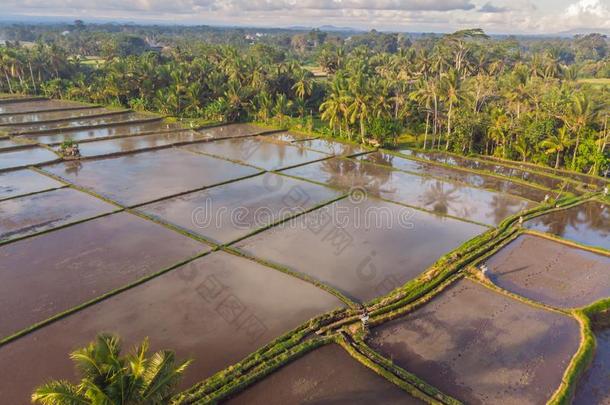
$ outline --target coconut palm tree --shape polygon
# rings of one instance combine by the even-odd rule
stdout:
[[[47,382],[36,389],[32,395],[32,402],[48,405],[155,405],[167,404],[173,395],[178,382],[191,362],[177,363],[173,351],[159,351],[148,358],[149,343],[147,339],[131,353],[126,356],[121,356],[121,343],[118,337],[107,334],[100,334],[87,347],[76,350],[70,356],[82,377],[80,382],[76,384],[61,380]]]
[[[562,155],[572,144],[574,142],[571,138],[569,132],[565,126],[558,130],[556,134],[552,134],[544,140],[542,141],[540,146],[545,149],[545,154],[556,154],[555,167],[556,169],[559,168],[560,159]]]

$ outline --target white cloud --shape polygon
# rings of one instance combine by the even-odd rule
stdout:
[[[409,31],[426,31],[449,32],[463,28],[480,27],[491,33],[529,33],[558,32],[581,28],[595,28],[610,29],[610,18],[608,0],[174,0],[170,2],[166,0],[0,0],[3,14],[50,16],[66,16],[85,19],[100,18],[122,20],[166,22],[172,23],[228,24],[278,26],[301,25],[318,26],[328,24],[357,27]]]

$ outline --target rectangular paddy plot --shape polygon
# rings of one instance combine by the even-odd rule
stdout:
[[[338,198],[341,194],[329,188],[315,184],[271,173],[265,174],[197,192],[188,194],[149,205],[140,208],[141,211],[158,219],[175,225],[221,244],[225,244],[247,235],[256,230],[303,212],[332,199]]]
[[[226,402],[231,405],[250,404],[255,405],[282,404],[353,404],[358,405],[381,404],[402,404],[407,405],[424,404],[424,402],[410,396],[409,394],[350,357],[344,349],[335,344],[330,344],[317,349],[286,365]]]
[[[586,306],[601,299],[610,297],[610,256],[598,254],[569,246],[540,237],[529,235],[521,235],[490,258],[487,263],[489,269],[488,276],[495,284],[507,290],[539,302],[558,307],[567,308]]]
[[[602,178],[586,174],[554,169],[554,168],[546,166],[540,166],[535,164],[512,161],[503,161],[497,158],[490,156],[478,156],[479,159],[492,162],[496,162],[510,166],[514,166],[525,169],[530,169],[535,171],[539,171],[551,174],[560,177],[566,177],[583,183],[595,185],[601,187],[603,187],[608,184],[608,181]]]
[[[0,170],[6,169],[26,167],[32,165],[51,162],[59,159],[58,155],[47,149],[40,147],[34,147],[30,148],[13,150],[0,151]]]
[[[341,305],[335,297],[309,284],[249,260],[222,252],[215,252],[71,315],[0,347],[0,364],[12,366],[0,368],[0,396],[6,404],[29,404],[32,389],[51,378],[73,380],[77,377],[67,354],[87,344],[101,331],[117,334],[122,337],[126,348],[133,347],[149,336],[152,350],[172,349],[179,359],[194,359],[193,364],[188,368],[180,388],[185,388],[240,360],[255,350],[308,320]]]
[[[580,344],[580,327],[577,321],[565,315],[537,308],[497,293],[468,279],[462,279],[410,314],[374,328],[369,339],[371,346],[403,368],[413,373],[442,391],[467,404],[542,404],[548,401],[560,384],[565,370]]]
[[[464,157],[447,154],[440,152],[421,152],[409,150],[402,150],[401,153],[427,160],[443,163],[451,166],[455,166],[478,170],[483,170],[509,177],[514,177],[529,182],[535,183],[547,188],[554,189],[560,189],[565,186],[563,179],[545,175],[546,174],[536,173],[529,170],[516,168],[491,162],[472,159]],[[569,185],[563,189],[566,191],[573,191],[573,186]]]
[[[10,125],[19,125],[44,121],[67,120],[112,113],[112,111],[107,109],[96,107],[91,108],[71,110],[64,110],[40,112],[36,112],[24,114],[10,115],[0,116],[0,127]]]
[[[573,403],[576,405],[610,405],[610,329],[595,332],[597,343],[596,350],[592,363],[579,382],[576,391]]]
[[[49,111],[83,107],[85,105],[81,103],[75,102],[56,100],[49,100],[39,99],[41,100],[23,102],[5,103],[0,104],[0,114],[17,114],[41,111]]]
[[[117,213],[9,244],[0,247],[0,295],[3,303],[0,307],[0,339],[126,285],[211,249],[207,246],[155,223],[127,213]]]
[[[128,136],[146,133],[152,133],[172,131],[181,129],[180,124],[170,123],[165,123],[160,120],[148,121],[150,122],[136,123],[117,124],[106,126],[102,126],[94,128],[65,130],[64,129],[53,132],[34,135],[24,135],[17,137],[20,139],[26,139],[35,142],[51,145],[57,145],[67,140],[72,140],[76,142],[81,142],[123,136]]]
[[[590,201],[570,208],[556,211],[532,219],[525,223],[525,228],[548,233],[586,245],[596,246],[605,249],[610,250],[610,206],[594,201]]]
[[[19,149],[28,147],[34,144],[26,140],[6,138],[0,138],[0,152],[9,150],[14,149]]]
[[[31,170],[23,169],[25,170],[9,171],[11,172],[0,173],[0,200],[17,197],[18,196],[58,188],[64,186],[64,184],[51,178]]]
[[[228,125],[224,125],[205,128],[199,129],[198,132],[207,138],[223,138],[240,137],[258,134],[262,133],[269,130],[253,125],[249,124],[230,124]]]
[[[82,143],[78,146],[82,157],[100,156],[125,153],[134,151],[158,148],[178,144],[191,143],[207,139],[195,131],[185,130],[178,132],[171,132],[156,134],[134,136]]]
[[[10,127],[6,127],[7,131],[13,134],[18,134],[43,132],[56,130],[59,131],[74,128],[107,125],[150,119],[151,117],[136,113],[130,112],[122,112],[107,116],[86,118],[88,117],[77,118],[67,121],[46,122],[16,125]]]
[[[97,160],[65,162],[45,167],[45,170],[69,182],[91,190],[119,203],[130,206],[154,201],[158,199],[256,174],[256,169],[212,157],[175,149],[160,150]]]
[[[449,168],[443,166],[416,160],[412,160],[380,152],[376,152],[359,157],[360,160],[372,163],[386,166],[420,175],[425,175],[463,183],[476,187],[488,189],[517,196],[539,202],[544,200],[546,194],[550,194],[550,192],[539,188],[522,184],[505,179],[473,172]]]
[[[235,161],[244,163],[267,170],[275,170],[327,158],[327,154],[300,148],[290,145],[264,141],[259,139],[251,138],[240,138],[238,139],[229,139],[186,146],[184,148],[196,152],[216,156]]]
[[[237,243],[235,247],[241,251],[314,278],[337,289],[346,295],[363,302],[387,293],[419,275],[441,256],[476,235],[484,231],[485,227],[448,218],[440,218],[424,212],[385,202],[369,200],[359,202],[344,199],[288,221]]]
[[[534,206],[532,202],[510,195],[471,187],[456,183],[411,174],[356,160],[335,158],[298,167],[284,171],[285,174],[325,184],[342,189],[361,188],[371,195],[420,208],[441,215],[449,215],[485,224],[496,225],[505,218],[522,210]]]
[[[63,188],[38,194],[0,201],[0,241],[17,238],[56,228],[60,226],[90,218],[115,211],[116,207],[92,196],[69,188]]]
[[[288,143],[294,146],[313,150],[331,155],[342,155],[344,156],[367,152],[367,150],[358,145],[343,143],[334,140],[321,138],[310,138],[296,133],[288,132],[280,132],[261,136],[261,139],[271,141]]]

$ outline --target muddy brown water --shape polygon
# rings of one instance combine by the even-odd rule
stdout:
[[[534,307],[495,292],[479,284],[463,278],[442,292],[422,307],[403,317],[374,328],[370,340],[371,346],[403,368],[411,372],[444,392],[468,404],[545,404],[560,385],[565,370],[580,344],[580,329],[577,321],[564,315]]]
[[[164,149],[156,151],[152,151],[97,160],[65,162],[45,167],[44,170],[65,180],[101,194],[113,200],[129,206],[148,202],[180,193],[256,174],[259,170],[224,160],[176,149]]]
[[[497,285],[507,290],[549,305],[565,308],[586,306],[596,301],[610,296],[610,256],[601,255],[572,247],[540,237],[529,235],[521,235],[490,258],[487,262],[489,270],[488,277]]]
[[[141,133],[158,132],[176,130],[181,128],[179,124],[171,123],[164,123],[161,121],[151,121],[137,124],[116,124],[94,128],[71,130],[59,130],[55,132],[47,134],[29,135],[23,135],[18,138],[24,138],[32,141],[50,145],[60,144],[67,140],[72,140],[78,142],[101,139],[117,136],[125,136],[136,135]]]
[[[441,256],[486,229],[481,226],[447,218],[440,218],[431,214],[393,204],[371,199],[360,202],[343,199],[262,232],[237,243],[236,248],[249,254],[281,265],[319,280],[362,302],[387,293],[419,275]]]
[[[48,110],[59,110],[63,109],[84,106],[81,103],[75,102],[56,100],[45,100],[41,99],[42,100],[12,103],[6,103],[0,104],[0,114],[20,113],[41,111]]]
[[[594,358],[592,363],[579,382],[577,388],[573,402],[574,405],[610,405],[610,329],[596,332],[597,345]]]
[[[238,137],[257,134],[264,132],[269,130],[254,125],[248,124],[230,124],[228,125],[224,125],[205,128],[198,130],[198,132],[207,138],[217,138]]]
[[[15,171],[0,173],[0,200],[2,199],[11,198],[26,194],[62,187],[62,183],[31,170],[24,169]]]
[[[404,391],[355,360],[342,348],[335,344],[329,344],[313,351],[281,368],[241,393],[225,402],[230,405],[249,404],[255,405],[278,404],[331,404],[335,405],[344,404],[357,404],[361,405],[376,404],[424,404],[424,402],[414,398]]]
[[[98,156],[135,151],[143,149],[156,148],[175,144],[193,142],[204,140],[208,138],[197,132],[189,130],[185,131],[146,135],[132,136],[128,137],[104,140],[82,143],[79,147],[82,156]]]
[[[16,125],[32,123],[40,121],[48,121],[64,119],[73,119],[112,112],[110,111],[112,110],[96,107],[86,109],[49,111],[15,115],[10,115],[0,116],[0,125]]]
[[[151,117],[137,113],[129,112],[124,112],[107,116],[99,117],[89,117],[75,118],[69,121],[65,121],[42,123],[37,123],[13,125],[9,127],[6,127],[9,132],[16,134],[20,134],[35,133],[39,131],[62,130],[67,130],[80,127],[97,126],[125,123],[145,119],[150,119]]]
[[[123,348],[127,351],[149,336],[152,350],[168,349],[176,352],[178,359],[195,359],[179,388],[184,389],[237,362],[252,352],[311,318],[342,305],[335,297],[309,284],[246,259],[220,252],[211,254],[69,316],[12,342],[0,347],[0,364],[12,366],[0,368],[0,396],[6,404],[27,404],[33,388],[50,379],[75,379],[76,375],[68,355],[71,351],[84,346],[102,331],[119,334],[124,340]]]
[[[371,195],[421,208],[439,215],[449,215],[495,226],[505,218],[522,210],[532,207],[534,203],[511,195],[475,188],[452,182],[425,177],[394,170],[390,168],[350,159],[341,159],[335,158],[298,167],[284,171],[285,174],[323,183],[346,190],[356,188],[365,190]]]
[[[12,239],[52,229],[64,225],[115,211],[116,207],[92,196],[69,188],[63,188],[33,195],[20,197],[0,202],[0,241]]]
[[[446,154],[439,152],[423,152],[408,150],[402,150],[401,153],[412,156],[453,166],[457,166],[471,169],[488,171],[509,177],[512,177],[538,184],[551,189],[562,189],[573,192],[576,191],[573,185],[566,185],[564,180],[539,173],[532,172],[531,169],[521,169],[503,165],[494,162],[482,161]]]
[[[210,250],[208,246],[152,222],[127,213],[117,213],[23,240],[0,247],[0,293],[2,304],[0,308],[0,338],[5,337],[104,294],[192,257]]]
[[[42,147],[34,147],[30,148],[15,150],[0,151],[0,170],[21,167],[49,162],[59,159],[59,157],[54,153]]]
[[[535,218],[525,223],[527,228],[556,235],[586,245],[595,246],[610,250],[610,206],[596,201],[591,201],[566,209],[557,211],[541,216]]]
[[[229,139],[186,146],[184,148],[193,151],[213,155],[240,162],[246,163],[250,165],[268,170],[274,170],[293,166],[329,157],[322,153],[285,144],[269,142],[253,138],[240,138],[238,139]]]
[[[403,158],[389,154],[380,152],[364,155],[358,158],[364,161],[387,166],[421,175],[427,175],[464,183],[476,187],[484,188],[521,197],[540,202],[544,200],[546,194],[551,194],[551,192],[534,187],[521,184],[508,180],[482,174],[453,169],[420,161]]]
[[[281,220],[301,213],[322,203],[339,197],[341,193],[323,186],[271,173],[266,174],[166,200],[139,208],[142,212],[190,231],[222,244],[228,243]]]

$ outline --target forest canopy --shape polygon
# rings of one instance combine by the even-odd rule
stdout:
[[[204,118],[213,121],[255,121],[316,132],[360,142],[393,146],[407,138],[418,147],[453,151],[462,154],[481,154],[601,175],[609,169],[610,52],[608,38],[600,33],[564,38],[491,37],[476,28],[444,35],[367,32],[326,32],[319,30],[302,30],[114,25],[90,25],[78,20],[72,24],[38,25],[6,24],[0,27],[0,38],[5,40],[0,49],[0,92],[25,93],[130,107],[180,117]]]

